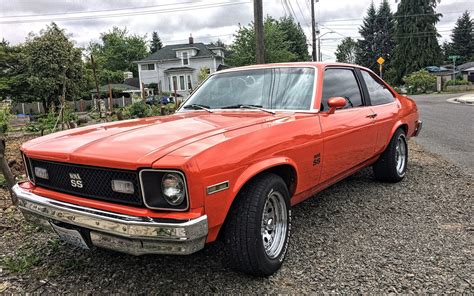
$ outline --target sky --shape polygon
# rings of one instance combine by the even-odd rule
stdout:
[[[234,34],[240,25],[246,25],[253,20],[253,6],[251,0],[105,0],[98,1],[87,0],[0,0],[0,36],[13,44],[22,43],[30,32],[37,33],[53,20],[68,32],[78,47],[87,47],[90,41],[99,41],[100,33],[109,31],[113,26],[126,27],[130,33],[145,36],[150,39],[153,31],[157,31],[165,44],[186,43],[190,34],[194,37],[194,41],[207,43],[219,39],[228,44],[232,42]],[[361,24],[371,0],[320,0],[316,4],[316,18],[321,30],[321,49],[324,60],[334,60],[336,47],[344,37],[359,38],[358,28]],[[311,16],[310,11],[310,0],[263,0],[264,14],[277,18],[287,15],[293,17],[301,24],[310,43],[311,34],[310,27]],[[467,9],[474,17],[474,0],[441,0],[436,12],[444,14],[437,26],[438,31],[442,36],[439,43],[448,40],[457,18]],[[389,0],[392,11],[396,11],[399,0]],[[377,7],[382,0],[373,0]]]

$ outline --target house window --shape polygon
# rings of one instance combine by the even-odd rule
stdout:
[[[187,75],[187,78],[188,90],[192,90],[192,84],[191,75]]]
[[[141,66],[141,70],[144,71],[151,70],[155,70],[155,64],[142,64]]]
[[[173,76],[172,78],[173,84],[172,89],[173,91],[178,89],[177,80],[177,76]]]
[[[183,91],[185,90],[185,77],[186,76],[183,75],[179,76],[180,80],[180,90]]]
[[[189,61],[188,52],[183,52],[182,55],[182,64],[185,65],[189,65]]]

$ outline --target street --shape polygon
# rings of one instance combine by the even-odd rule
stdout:
[[[428,94],[411,96],[416,102],[419,107],[420,117],[423,122],[423,128],[420,135],[415,140],[427,150],[443,157],[471,173],[474,174],[474,106],[459,104],[448,103],[446,99],[464,96],[464,92],[455,94]]]

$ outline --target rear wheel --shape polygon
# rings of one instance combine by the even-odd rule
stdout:
[[[280,268],[284,260],[288,246],[291,222],[291,213],[288,189],[281,177],[273,174],[262,174],[252,180],[242,189],[230,211],[225,230],[225,245],[228,261],[233,269],[246,273],[261,276],[267,276],[272,274]]]
[[[376,179],[387,182],[393,182],[393,183],[401,181],[404,177],[406,172],[408,159],[408,148],[405,133],[402,129],[398,129],[393,136],[389,144],[376,163],[374,164],[373,169]]]

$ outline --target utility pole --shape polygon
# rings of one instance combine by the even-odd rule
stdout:
[[[97,79],[96,70],[96,65],[94,61],[94,59],[92,53],[90,57],[91,59],[91,64],[93,72],[93,75],[95,83],[97,94],[97,98],[96,103],[97,101],[97,105],[96,107],[100,114],[101,110],[100,109],[100,93],[99,84]]]
[[[265,63],[264,50],[264,40],[263,17],[263,13],[262,0],[254,0],[254,21],[255,25],[256,43],[256,62],[257,64],[261,64]]]
[[[318,0],[311,0],[311,18],[312,36],[312,61],[317,61],[318,59],[317,55],[316,54],[316,29],[315,10],[315,4],[314,2]]]

